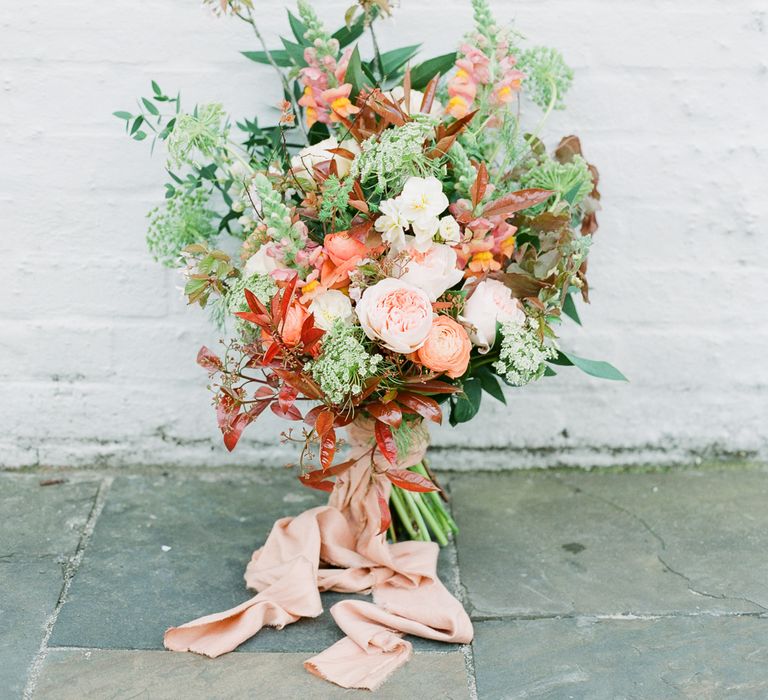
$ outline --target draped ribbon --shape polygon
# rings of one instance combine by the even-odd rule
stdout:
[[[254,552],[245,572],[246,586],[258,593],[253,598],[227,611],[209,615],[165,631],[164,646],[171,651],[190,651],[213,658],[233,650],[265,626],[281,628],[304,617],[318,617],[323,611],[319,592],[372,593],[373,601],[344,600],[330,607],[332,617],[346,636],[304,664],[308,671],[345,688],[377,689],[391,673],[406,662],[412,654],[412,644],[401,637],[403,633],[451,643],[469,643],[473,636],[472,624],[461,604],[451,595],[436,575],[439,546],[433,542],[407,541],[389,545],[384,534],[378,534],[381,520],[377,491],[387,500],[391,483],[382,473],[388,467],[381,457],[371,458],[372,433],[369,425],[357,420],[348,429],[355,464],[337,478],[328,504],[276,521],[263,547]],[[406,466],[420,462],[426,449],[428,435],[424,426],[416,426],[411,452],[400,461]]]

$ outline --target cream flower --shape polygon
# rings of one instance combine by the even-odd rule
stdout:
[[[405,265],[401,280],[420,288],[427,293],[431,301],[436,301],[441,294],[459,282],[463,276],[463,272],[456,267],[457,256],[455,251],[447,245],[439,244],[432,244],[426,252],[422,253],[417,250],[410,250],[410,258]]]
[[[404,218],[397,199],[389,199],[381,202],[379,206],[382,215],[375,220],[374,227],[382,236],[383,241],[390,244],[391,248],[396,251],[402,250],[405,246],[405,241],[404,228],[408,226],[408,221]]]
[[[418,218],[412,222],[412,228],[415,238],[414,247],[420,252],[426,252],[432,244],[433,238],[439,229],[440,223],[437,217],[425,217]]]
[[[424,95],[419,90],[411,90],[409,97],[409,105],[408,114],[413,115],[419,114]],[[405,94],[403,86],[396,86],[390,91],[383,94],[400,105],[405,113],[404,96]],[[444,110],[443,106],[438,100],[433,101],[429,114],[433,116],[441,116]]]
[[[521,324],[525,322],[526,316],[521,304],[517,299],[513,298],[511,290],[499,280],[487,279],[479,282],[469,297],[464,307],[462,319],[473,326],[475,330],[470,333],[471,340],[482,352],[486,352],[494,344],[496,337],[496,324],[509,321]]]
[[[446,243],[454,245],[460,242],[461,236],[459,225],[452,215],[448,215],[441,218],[439,222],[439,229],[438,231],[442,240]]]
[[[269,274],[275,270],[283,267],[271,253],[274,246],[269,243],[263,245],[251,256],[247,260],[243,268],[243,273],[246,278],[257,274],[261,275],[265,275]]]
[[[351,301],[344,293],[338,290],[331,289],[320,294],[314,297],[309,307],[309,311],[314,314],[314,325],[322,330],[329,331],[337,320],[341,320],[344,324],[348,325],[352,323],[353,313]]]
[[[434,176],[424,178],[412,176],[407,180],[400,196],[400,207],[404,217],[410,222],[437,217],[448,207],[449,201],[442,189],[441,182]]]
[[[314,166],[324,161],[335,160],[339,177],[345,177],[350,171],[352,160],[343,156],[332,153],[329,149],[342,148],[356,155],[360,153],[360,149],[355,139],[349,139],[339,143],[336,138],[331,137],[311,146],[305,147],[291,159],[291,166],[293,174],[304,186],[314,187]]]
[[[387,278],[366,289],[356,307],[358,319],[364,331],[369,338],[382,342],[385,347],[398,353],[409,354],[420,348],[426,340],[431,330],[433,319],[433,311],[428,295],[422,289],[397,279]]]

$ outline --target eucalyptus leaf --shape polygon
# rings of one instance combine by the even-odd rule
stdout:
[[[358,20],[353,23],[349,27],[345,26],[333,33],[332,37],[338,40],[341,48],[343,48],[350,44],[362,35],[365,29],[364,18],[363,14]]]
[[[134,117],[131,113],[124,111],[115,111],[117,112],[113,112],[113,115],[118,118],[122,120],[126,120],[126,121],[130,120]]]
[[[564,301],[562,308],[563,313],[569,317],[575,322],[579,325],[582,325],[574,300],[571,294],[567,294]]]
[[[307,26],[289,10],[287,10],[290,25],[293,33],[298,42],[304,46],[310,46],[309,42],[304,38],[307,31]]]
[[[148,98],[142,97],[141,99],[144,106],[150,114],[155,115],[153,116],[158,116],[160,113],[158,109]]]

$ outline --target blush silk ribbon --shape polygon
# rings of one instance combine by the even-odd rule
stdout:
[[[450,643],[471,643],[473,634],[472,623],[459,601],[445,588],[436,573],[439,546],[435,543],[412,540],[388,545],[385,534],[378,535],[381,518],[376,488],[388,499],[390,482],[382,473],[387,463],[371,462],[371,426],[359,423],[348,426],[355,465],[338,477],[327,505],[276,521],[264,545],[254,552],[245,572],[246,587],[258,592],[253,598],[225,612],[209,615],[165,631],[164,646],[171,651],[188,651],[214,658],[232,650],[266,626],[281,628],[304,617],[318,617],[323,611],[319,592],[372,593],[373,601],[347,600],[336,603],[329,611],[346,636],[303,664],[308,671],[342,687],[374,690],[411,657],[413,645],[402,637],[403,633]],[[420,462],[427,444],[426,428],[417,425],[411,451],[401,462],[407,466]]]

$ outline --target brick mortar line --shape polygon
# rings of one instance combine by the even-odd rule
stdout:
[[[108,493],[114,477],[110,476],[104,476],[97,490],[95,498],[77,545],[74,555],[69,558],[64,568],[63,583],[58,599],[53,611],[47,620],[44,627],[45,631],[38,652],[28,670],[27,679],[22,698],[24,700],[29,700],[33,698],[42,669],[49,650],[48,644],[61,609],[66,601],[73,580],[80,566],[86,549],[105,504]]]

